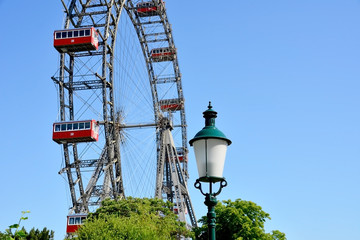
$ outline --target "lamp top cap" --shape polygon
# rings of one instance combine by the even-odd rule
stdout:
[[[211,101],[209,101],[208,109],[207,110],[203,112],[203,116],[206,120],[206,118],[211,118],[209,117],[215,118],[217,117],[217,113],[216,111],[212,109]]]
[[[189,141],[190,145],[191,146],[192,146],[194,141],[202,139],[216,138],[225,140],[228,144],[229,145],[231,144],[231,140],[227,139],[224,133],[221,132],[215,125],[215,118],[217,117],[217,113],[216,111],[212,109],[211,101],[209,101],[208,109],[207,110],[203,112],[203,116],[205,119],[205,127],[195,135],[195,137]]]

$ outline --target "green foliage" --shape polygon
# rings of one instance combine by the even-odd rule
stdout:
[[[166,203],[159,199],[151,199],[145,198],[143,199],[130,197],[125,200],[119,200],[117,201],[108,199],[102,202],[102,206],[94,213],[89,215],[84,225],[78,230],[76,239],[110,239],[114,240],[127,239],[150,239],[148,240],[176,239],[180,236],[192,237],[191,232],[187,230],[184,223],[178,221],[177,216],[171,209],[172,205],[170,202],[166,202]]]
[[[54,237],[54,232],[53,230],[49,230],[45,227],[44,229],[40,231],[39,229],[32,228],[28,234],[27,233],[26,239],[29,240],[46,240],[53,239]]]
[[[273,230],[271,236],[271,240],[286,240],[286,238],[285,233],[283,233],[278,230]]]
[[[8,229],[5,230],[5,234],[4,232],[1,236],[0,234],[1,239],[11,240],[24,239],[26,236],[26,232],[24,228],[23,228],[20,230],[19,231],[20,224],[22,220],[27,220],[28,218],[29,217],[24,217],[25,214],[30,213],[30,211],[22,211],[22,214],[20,218],[18,223],[10,225]],[[14,234],[13,231],[13,230],[15,230]]]
[[[270,215],[263,211],[261,207],[250,201],[245,201],[237,198],[234,202],[230,200],[220,202],[215,206],[216,218],[216,235],[218,239],[251,240],[286,240],[285,234],[277,230],[273,231],[270,233],[265,233],[264,224],[267,219],[270,219]],[[203,225],[193,230],[196,236],[196,239],[208,239],[207,228],[207,217],[203,216],[199,221]]]
[[[29,217],[24,217],[25,214],[30,213],[30,211],[22,211],[22,214],[20,218],[18,223],[10,225],[8,229],[6,229],[4,233],[0,233],[0,240],[46,240],[53,239],[54,237],[54,231],[50,231],[45,228],[41,231],[40,232],[37,228],[35,231],[34,227],[28,234],[24,227],[23,226],[21,230],[19,230],[20,224],[22,220],[27,220],[28,218]],[[13,230],[15,230],[14,234]]]

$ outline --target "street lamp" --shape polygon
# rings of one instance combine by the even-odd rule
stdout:
[[[205,127],[195,135],[195,137],[189,141],[190,146],[193,146],[198,170],[199,176],[194,185],[205,197],[205,204],[208,208],[207,218],[209,239],[214,240],[216,239],[215,228],[216,217],[215,210],[215,206],[217,202],[216,196],[219,195],[223,187],[227,186],[227,182],[223,176],[223,172],[227,147],[231,144],[231,142],[215,125],[215,119],[217,116],[217,112],[212,109],[211,102],[209,102],[208,109],[202,114],[205,119]],[[201,187],[201,182],[209,182],[209,193],[204,193]],[[213,193],[212,184],[220,181],[220,186],[217,192]]]

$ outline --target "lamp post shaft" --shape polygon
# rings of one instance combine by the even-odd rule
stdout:
[[[216,240],[216,229],[215,231],[216,223],[216,218],[215,207],[217,203],[217,200],[215,196],[214,197],[212,193],[206,195],[204,204],[208,207],[207,219],[208,227],[208,232],[209,240]]]

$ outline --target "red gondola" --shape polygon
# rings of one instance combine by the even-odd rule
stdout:
[[[174,48],[168,47],[163,47],[165,48],[160,48],[152,49],[150,54],[152,59],[154,62],[171,61],[175,59],[175,55],[176,51]]]
[[[74,214],[72,215],[68,215],[67,218],[67,222],[66,233],[69,234],[74,234],[80,227],[83,224],[87,217],[87,214]]]
[[[98,50],[98,34],[95,29],[96,28],[90,27],[92,28],[70,29],[54,31],[54,46],[60,53],[73,52],[85,51],[94,50]]]
[[[173,212],[176,214],[178,214],[178,209],[175,205],[173,208]],[[187,208],[185,208],[185,214],[188,214]]]
[[[176,111],[184,109],[184,102],[179,99],[167,99],[165,100],[161,100],[159,101],[160,105],[160,109],[164,112],[171,111]]]
[[[187,158],[182,155],[178,155],[178,158],[180,162],[185,162],[183,161],[188,162]]]
[[[158,15],[163,12],[165,8],[165,4],[162,0],[158,0],[158,4],[157,5],[152,1],[145,2],[141,2],[136,5],[136,13],[141,17],[145,17]]]
[[[99,131],[99,124],[94,120],[89,120],[85,121],[81,121],[63,122],[53,123],[53,135],[52,139],[56,142],[60,144],[66,143],[85,142],[91,142],[98,141]]]
[[[181,147],[177,148],[176,149],[179,161],[181,162],[185,162],[183,161],[187,162],[188,160],[187,161],[187,156],[185,155],[184,157],[184,152],[183,148],[179,148]]]

